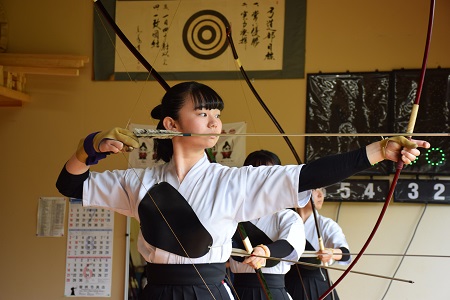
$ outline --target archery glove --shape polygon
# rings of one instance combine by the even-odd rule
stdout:
[[[405,147],[410,149],[414,149],[418,147],[418,145],[403,136],[395,136],[393,137],[392,137],[384,139],[380,142],[381,150],[383,154],[383,157],[386,158],[386,148],[390,140],[396,143],[402,145],[400,146]]]
[[[85,138],[80,140],[78,147],[76,151],[76,156],[79,161],[86,163],[86,165],[93,165],[98,163],[98,161],[104,158],[111,153],[108,152],[100,152],[99,146],[102,141],[106,139],[116,140],[122,142],[124,146],[125,151],[130,151],[134,149],[139,147],[139,142],[137,137],[130,131],[126,129],[116,127],[108,131],[96,132],[89,135]]]

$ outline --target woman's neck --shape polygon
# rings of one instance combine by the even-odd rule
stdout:
[[[297,208],[296,210],[298,214],[299,214],[303,221],[304,223],[312,214],[312,210],[309,204],[302,208]]]
[[[181,183],[190,170],[204,155],[204,151],[186,151],[184,147],[182,151],[178,149],[174,148],[174,151],[172,159],[174,162],[175,168],[179,182]]]

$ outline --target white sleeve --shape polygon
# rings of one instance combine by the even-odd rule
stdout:
[[[340,226],[334,220],[321,216],[322,221],[323,220],[321,228],[325,247],[328,248],[332,248],[337,249],[343,247],[347,248],[349,250],[349,246],[344,233]],[[350,260],[346,261],[336,261],[340,264],[348,265],[351,261]]]
[[[262,216],[287,208],[303,206],[308,202],[311,194],[310,190],[305,191],[298,193],[299,183],[299,177],[302,166],[297,165],[277,166],[242,167],[233,179],[233,183],[237,189],[245,188],[241,192],[242,202],[237,201],[236,219],[238,222],[256,219]],[[274,202],[274,196],[277,198]]]
[[[278,240],[285,239],[295,250],[289,255],[285,257],[285,259],[292,260],[298,260],[303,252],[305,248],[306,243],[304,226],[303,222],[299,215],[295,212],[291,210],[287,209],[282,211],[278,213],[279,235]]]

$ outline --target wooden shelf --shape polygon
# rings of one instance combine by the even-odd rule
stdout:
[[[29,102],[31,97],[28,94],[10,89],[6,88],[7,87],[0,86],[0,107],[17,107],[22,106],[23,101],[24,102]]]
[[[86,56],[64,55],[38,54],[24,54],[4,53],[0,53],[0,65],[7,66],[33,67],[42,68],[56,69],[61,68],[73,68],[77,69],[83,67],[84,67],[85,63],[89,62],[89,58]]]
[[[0,64],[3,68],[4,78],[7,78],[8,73],[11,74],[20,74],[20,76],[24,81],[19,84],[24,85],[25,83],[25,75],[29,74],[40,75],[67,76],[79,76],[79,69],[85,66],[85,64],[89,62],[89,57],[85,56],[65,55],[37,54],[26,54],[0,53]],[[22,106],[22,102],[29,102],[31,98],[29,95],[20,90],[12,84],[13,88],[9,88],[6,86],[11,86],[11,83],[7,84],[6,79],[2,86],[0,81],[0,107],[13,107]]]

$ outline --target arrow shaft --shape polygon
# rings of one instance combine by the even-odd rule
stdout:
[[[267,259],[290,263],[300,265],[317,268],[321,268],[326,269],[339,271],[343,272],[347,270],[338,268],[337,267],[327,266],[309,263],[299,261],[291,260],[280,258],[264,256],[252,254],[245,253],[239,250],[242,249],[233,249],[231,255],[234,256],[243,256],[241,257],[253,256]],[[364,272],[356,271],[352,270],[350,273],[368,276],[386,279],[391,280],[408,283],[415,283],[411,280],[398,278],[375,274]]]
[[[397,257],[409,257],[430,258],[450,258],[450,255],[436,255],[416,254],[404,254],[384,253],[364,253],[364,256],[376,256]],[[305,251],[302,255],[302,257],[308,258],[317,257],[317,252],[313,251]],[[341,255],[357,255],[360,253],[338,253]]]
[[[186,133],[172,131],[166,130],[159,130],[135,128],[133,133],[138,137],[158,138],[159,139],[168,138],[172,138],[176,136],[184,136],[188,137],[195,136],[211,136],[228,137],[232,136],[237,137],[278,137],[282,136],[305,137],[371,137],[394,136],[424,136],[428,137],[432,136],[437,137],[446,137],[450,136],[450,133],[407,133],[409,132],[401,133],[235,133],[208,134]]]

